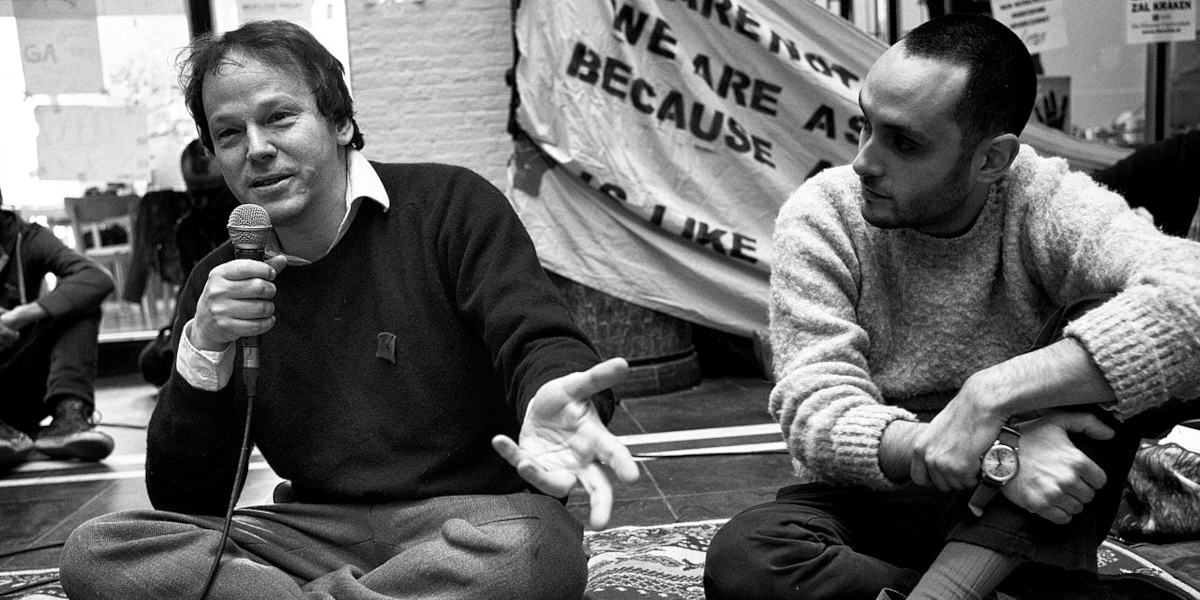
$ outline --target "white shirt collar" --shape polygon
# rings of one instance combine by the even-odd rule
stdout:
[[[347,182],[344,202],[346,207],[345,213],[333,241],[322,257],[334,248],[345,235],[356,216],[363,199],[374,201],[386,212],[390,206],[390,201],[385,188],[377,173],[366,157],[356,149],[348,148],[346,160],[347,164]],[[297,266],[311,264],[311,261],[291,255],[287,255],[289,265]],[[267,256],[279,254],[268,249]]]

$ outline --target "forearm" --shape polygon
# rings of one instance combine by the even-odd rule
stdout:
[[[979,372],[969,380],[968,385],[981,387],[981,393],[975,396],[983,401],[982,412],[1002,420],[1015,415],[1066,406],[1109,403],[1115,400],[1115,393],[1086,350],[1075,340],[1067,338],[1043,348],[1020,355]]]
[[[14,330],[18,330],[43,319],[47,318],[49,314],[46,309],[36,302],[31,302],[17,306],[12,309],[0,314],[0,323]]]

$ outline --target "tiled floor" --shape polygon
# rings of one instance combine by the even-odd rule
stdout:
[[[789,481],[790,464],[766,411],[769,384],[754,377],[708,378],[692,389],[661,395],[624,399],[610,426],[640,460],[641,476],[637,483],[616,486],[611,526],[664,523],[728,517],[745,507],[773,497],[775,490]],[[46,460],[27,463],[16,471],[0,476],[0,570],[56,567],[62,543],[75,526],[92,517],[117,510],[149,507],[143,481],[145,442],[143,429],[155,405],[155,388],[127,370],[102,376],[97,384],[97,405],[104,417],[101,427],[118,442],[115,453],[99,465]],[[278,479],[258,456],[254,459],[240,503],[244,505],[267,502]],[[586,523],[587,496],[576,492],[568,507]]]

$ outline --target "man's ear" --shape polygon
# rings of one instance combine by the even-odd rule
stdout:
[[[991,183],[1003,177],[1019,152],[1020,144],[1018,137],[1010,133],[1004,133],[981,142],[977,152],[982,155],[982,160],[977,169],[977,180],[986,183]]]
[[[340,146],[345,146],[349,144],[353,137],[354,129],[354,122],[352,118],[345,118],[340,124],[336,124],[335,132]]]

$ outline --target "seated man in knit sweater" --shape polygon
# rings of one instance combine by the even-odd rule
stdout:
[[[1200,391],[1200,244],[1164,235],[1132,212],[1122,199],[1056,158],[1041,157],[1017,139],[1031,111],[1036,86],[1033,64],[1022,42],[1007,28],[986,16],[952,15],[926,22],[884,53],[867,73],[859,95],[865,122],[853,164],[824,171],[800,186],[778,215],[770,316],[775,378],[769,404],[790,449],[799,483],[780,489],[776,500],[739,513],[716,534],[707,557],[705,585],[708,600],[791,598],[981,598],[995,591],[1020,598],[1109,598],[1096,592],[1096,551],[1110,525],[1128,468],[1150,412]],[[1041,329],[1060,310],[1089,297],[1109,298],[1067,323],[1059,340],[1039,343]]]
[[[291,23],[267,20],[192,42],[183,65],[185,99],[202,138],[239,202],[263,206],[274,227],[264,261],[236,259],[228,242],[197,263],[182,291],[175,323],[176,367],[160,396],[148,430],[147,487],[154,509],[102,516],[77,528],[62,553],[62,584],[72,598],[201,598],[304,598],[580,598],[587,578],[581,526],[563,506],[568,491],[578,483],[591,495],[591,525],[604,527],[611,508],[611,489],[602,462],[627,482],[638,474],[628,450],[603,426],[615,407],[609,389],[628,369],[621,358],[601,362],[543,272],[521,223],[499,190],[466,169],[434,164],[386,164],[367,161],[340,63],[305,30]],[[291,483],[270,504],[238,508],[211,589],[206,585],[235,478],[248,404],[253,406],[249,437],[275,472]],[[236,339],[259,335],[257,393],[250,396]]]

